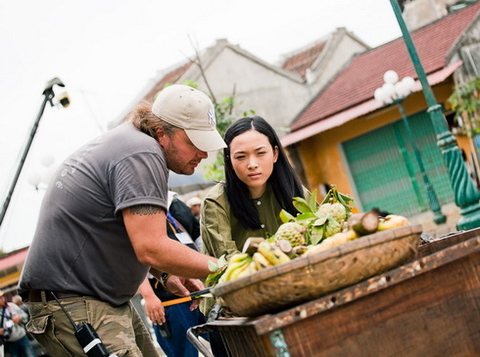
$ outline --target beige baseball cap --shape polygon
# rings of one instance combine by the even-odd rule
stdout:
[[[194,145],[199,149],[206,152],[219,150],[226,147],[226,145],[216,128],[216,123],[215,112],[213,104],[207,95],[200,91],[191,87],[184,85],[172,85],[165,88],[159,93],[152,106],[152,112],[161,119],[170,124],[183,129]]]
[[[190,207],[194,205],[200,205],[202,202],[200,198],[196,196],[195,196],[191,198],[187,201],[187,205]]]

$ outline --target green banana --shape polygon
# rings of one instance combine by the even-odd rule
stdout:
[[[248,259],[248,254],[243,260],[237,261],[232,262],[234,263],[229,263],[222,277],[223,279],[224,277],[223,281],[228,281],[232,280],[232,274],[237,270],[242,268],[242,267],[247,265],[251,260]]]
[[[247,276],[252,274],[257,271],[255,264],[256,263],[253,260],[248,264],[247,268],[241,271],[236,278],[239,278]]]
[[[231,273],[228,281],[236,279],[244,272],[249,268],[250,264],[252,261],[251,256],[243,261],[244,263],[244,264],[240,266]]]
[[[274,244],[270,243],[266,241],[264,241],[259,244],[257,251],[264,255],[265,258],[273,265],[275,265],[287,262],[291,260],[289,256],[287,255],[279,248]]]
[[[228,260],[229,264],[232,263],[241,261],[249,257],[249,254],[245,253],[237,253],[233,255]]]

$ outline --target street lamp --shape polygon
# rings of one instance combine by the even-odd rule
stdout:
[[[35,187],[36,190],[43,189],[47,187],[56,169],[55,160],[52,154],[44,154],[40,159],[41,167],[31,172],[30,173],[27,178],[28,183]]]
[[[421,155],[420,151],[419,151],[411,129],[402,103],[408,95],[412,93],[415,86],[415,82],[413,78],[408,76],[399,81],[398,74],[392,70],[387,70],[384,75],[384,84],[375,90],[374,95],[375,99],[383,104],[396,104],[399,109],[402,119],[404,125],[408,136],[412,138],[411,143],[413,150],[416,159],[426,188],[429,205],[434,214],[434,221],[438,224],[446,222],[446,217],[441,211],[441,207],[434,189],[426,172]],[[421,195],[419,195],[413,173],[410,173],[414,184],[414,188],[420,201],[422,202]]]
[[[398,0],[390,0],[390,2],[401,30],[408,51],[420,82],[428,107],[428,112],[437,136],[437,144],[440,148],[445,159],[454,194],[455,204],[461,208],[460,213],[462,216],[457,223],[457,228],[463,230],[473,229],[480,226],[480,194],[469,175],[457,144],[455,138],[450,131],[446,120],[429,84],[424,70],[413,42],[402,15]]]
[[[44,99],[41,105],[40,110],[34,123],[31,129],[30,135],[23,152],[15,174],[0,214],[0,227],[4,219],[10,202],[18,180],[27,157],[38,127],[41,118],[48,101],[53,108],[54,104],[53,99],[55,96],[53,89],[54,86],[64,87],[65,86],[59,78],[56,77],[47,82],[46,86],[42,94],[44,95]],[[66,93],[62,93],[59,97],[59,102],[61,106],[66,107],[70,104],[70,99]]]

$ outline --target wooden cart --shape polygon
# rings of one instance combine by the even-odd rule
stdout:
[[[456,233],[428,243],[421,244],[416,258],[409,263],[325,296],[277,313],[253,318],[225,318],[192,328],[188,332],[188,337],[201,353],[209,357],[210,353],[198,338],[201,333],[216,331],[220,332],[230,356],[258,357],[263,356],[383,356],[480,356],[480,228]]]

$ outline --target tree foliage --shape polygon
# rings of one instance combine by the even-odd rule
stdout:
[[[232,113],[235,105],[235,101],[233,97],[229,96],[224,99],[220,102],[214,102],[216,113],[217,125],[217,129],[223,138],[226,130],[229,126],[235,119]],[[204,175],[207,180],[219,181],[224,180],[225,176],[224,171],[224,161],[223,150],[217,152],[216,160],[211,164],[205,166],[206,171]],[[243,116],[245,116],[256,113],[252,110],[247,112],[243,112]]]
[[[468,135],[472,137],[480,133],[480,77],[478,77],[457,87],[453,93],[447,100],[451,103],[452,109],[456,112],[455,119],[462,124]]]

